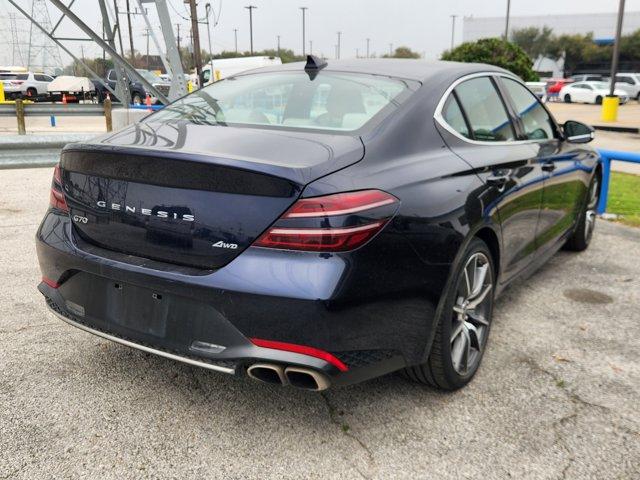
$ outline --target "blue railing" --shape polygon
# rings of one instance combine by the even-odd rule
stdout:
[[[146,110],[150,109],[154,111],[156,111],[161,109],[165,106],[163,105],[151,105],[149,106],[142,104],[139,105],[131,104],[129,106],[130,109]]]
[[[606,212],[606,207],[608,198],[610,178],[611,160],[622,161],[640,164],[640,153],[626,152],[602,149],[598,149],[598,151],[601,156],[603,164],[602,184],[601,189],[599,202],[597,210],[598,215]]]

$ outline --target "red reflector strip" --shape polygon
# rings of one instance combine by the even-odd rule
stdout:
[[[343,215],[372,209],[395,203],[397,199],[391,195],[381,191],[375,190],[368,190],[354,192],[334,194],[320,197],[299,199],[282,218],[302,218]]]
[[[259,339],[255,338],[250,338],[250,341],[255,345],[259,347],[273,349],[306,355],[321,359],[331,364],[343,372],[348,370],[348,367],[341,361],[333,355],[325,351],[311,347],[283,342]]]
[[[60,285],[56,282],[48,278],[43,276],[41,281],[52,288],[56,289],[59,288]]]

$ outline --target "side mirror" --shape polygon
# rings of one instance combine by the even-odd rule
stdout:
[[[585,124],[574,120],[569,120],[563,124],[563,131],[566,141],[572,143],[587,143],[593,140],[595,135],[594,130],[591,126]]]

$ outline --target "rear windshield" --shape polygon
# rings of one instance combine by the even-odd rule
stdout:
[[[331,72],[319,72],[314,78],[302,71],[251,74],[231,77],[205,87],[171,104],[148,118],[149,122],[175,120],[186,120],[197,124],[239,125],[262,126],[266,128],[299,129],[310,129],[334,131],[354,131],[361,128],[378,114],[382,115],[394,108],[419,86],[418,82],[409,81],[374,75]]]

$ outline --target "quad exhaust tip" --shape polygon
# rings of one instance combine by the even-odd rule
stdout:
[[[254,380],[266,383],[285,386],[290,385],[297,388],[313,391],[323,391],[330,387],[330,381],[324,374],[308,368],[290,366],[286,368],[277,364],[263,363],[256,363],[247,368],[247,375]]]

